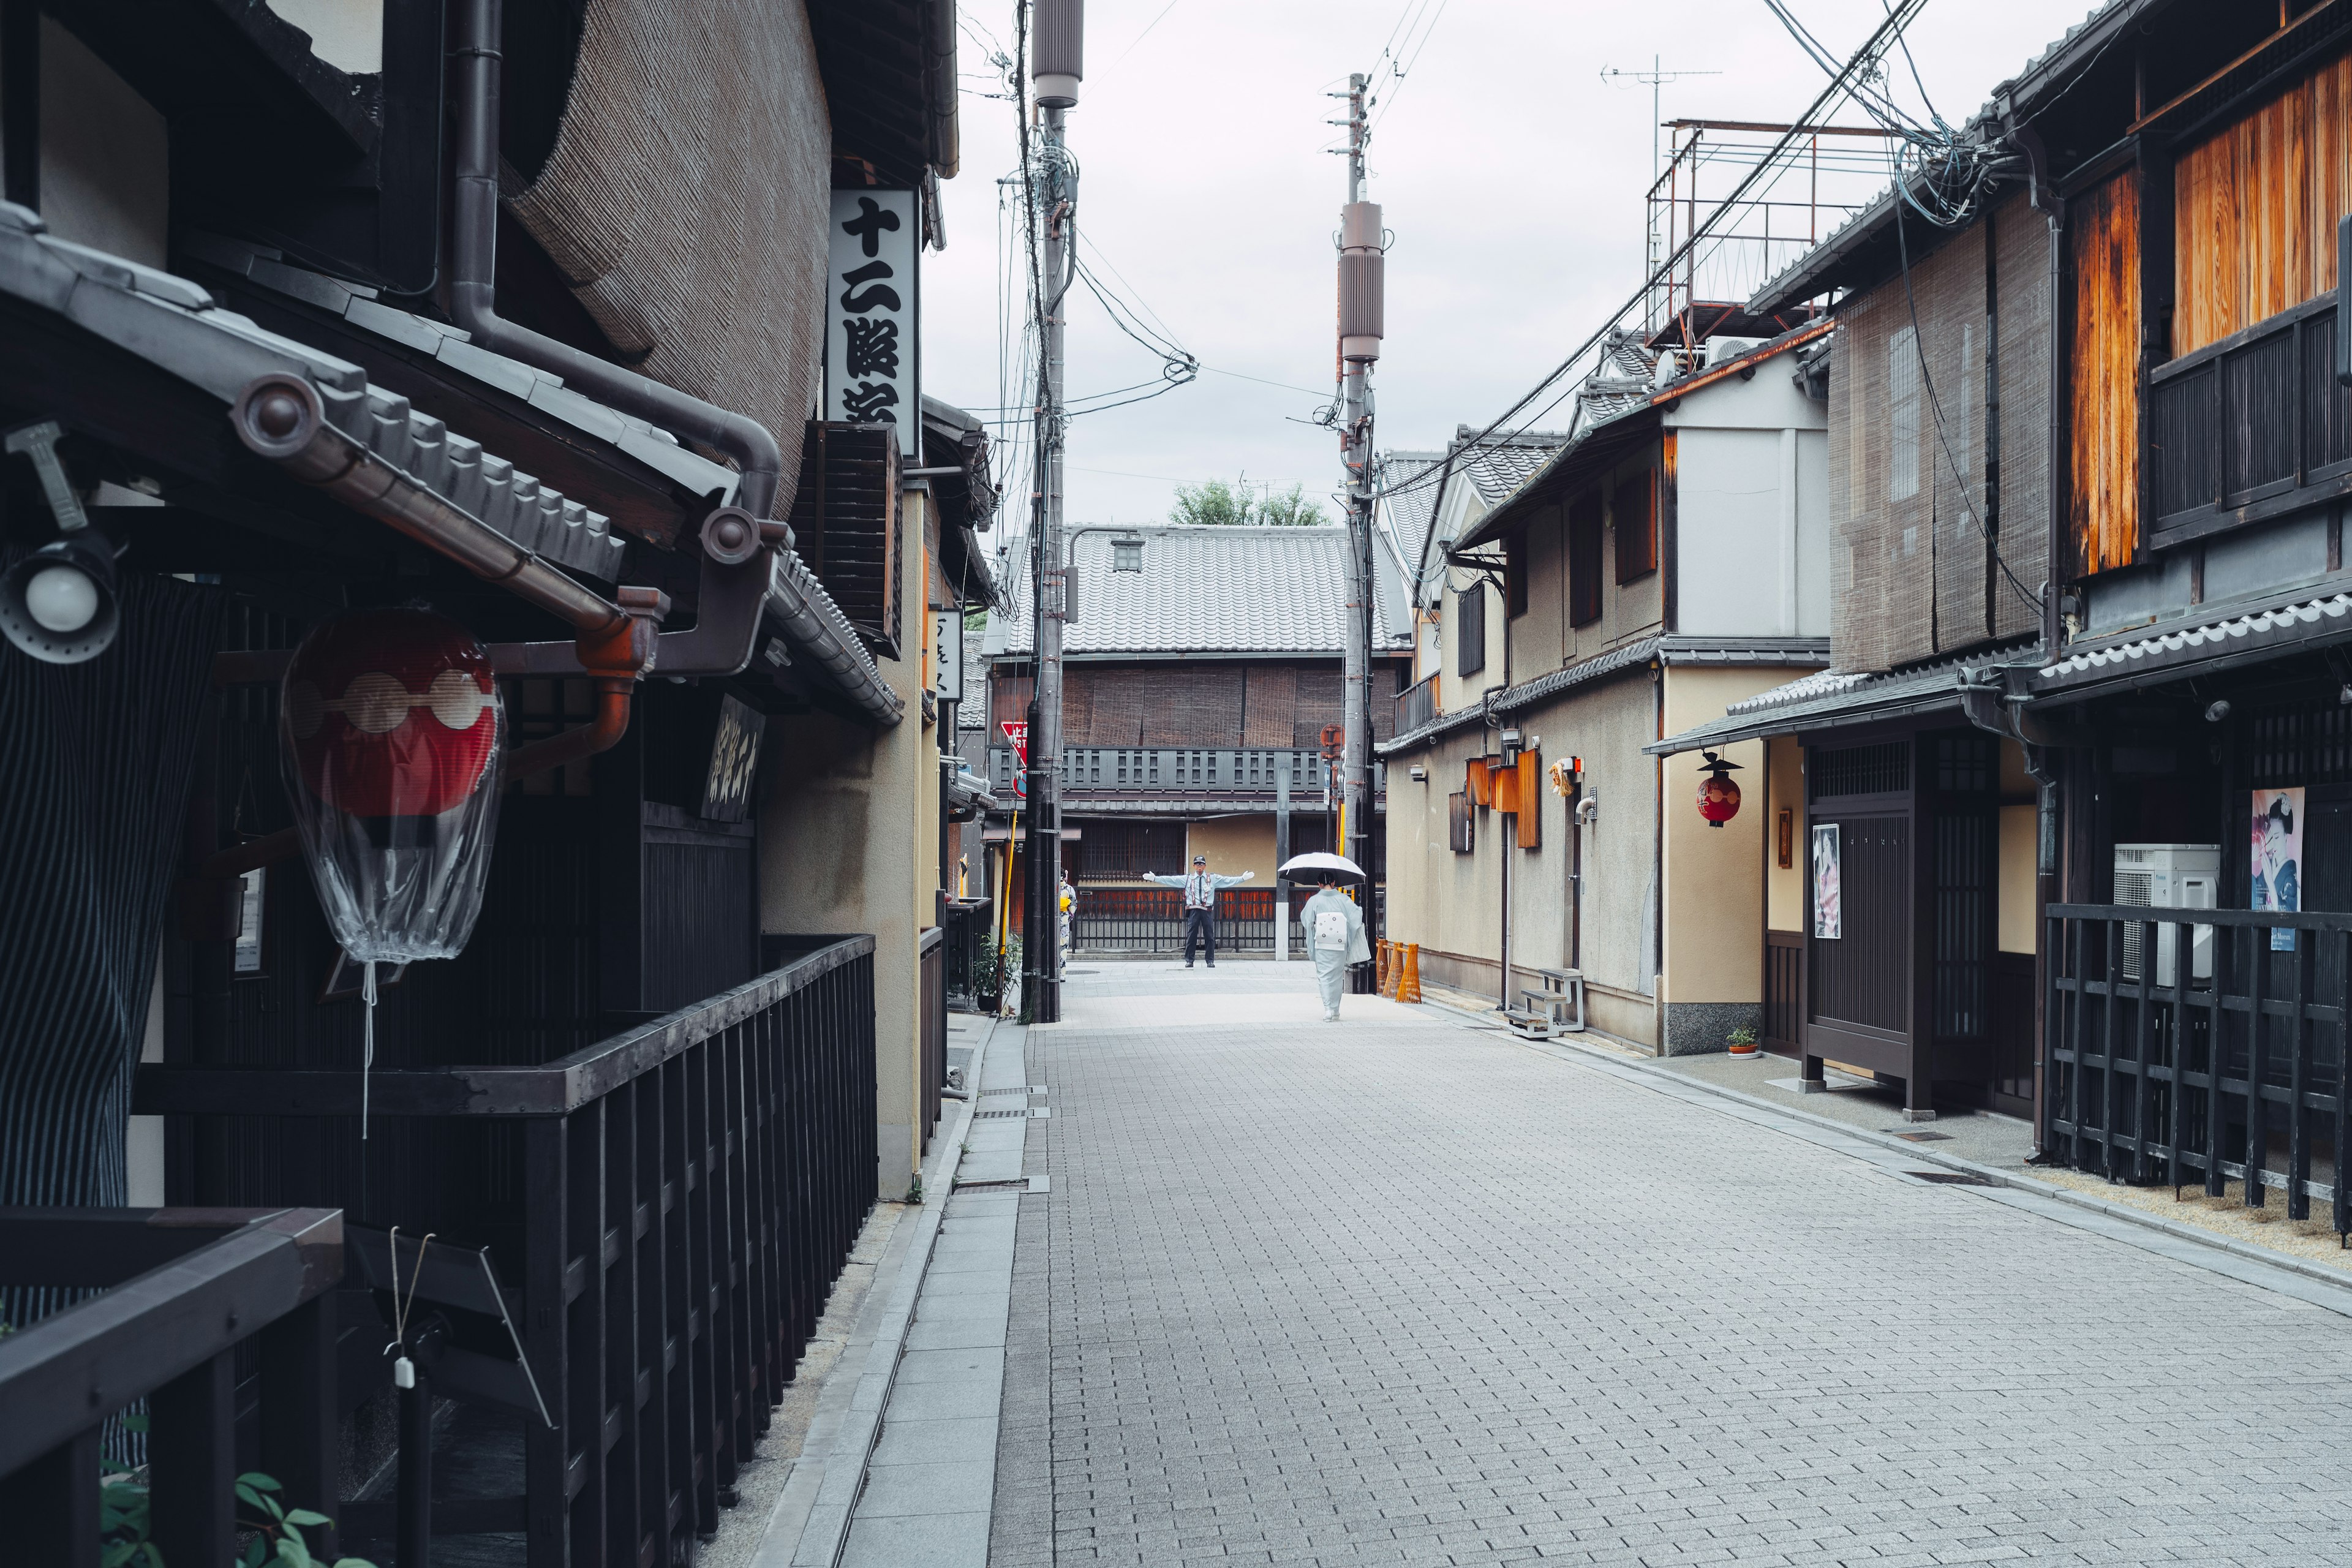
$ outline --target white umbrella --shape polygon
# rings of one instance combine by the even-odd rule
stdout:
[[[1276,875],[1281,878],[1312,881],[1318,873],[1331,872],[1349,879],[1365,879],[1365,873],[1355,862],[1342,856],[1325,852],[1309,852],[1294,857],[1280,867]]]

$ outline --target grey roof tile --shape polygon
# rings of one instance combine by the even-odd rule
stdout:
[[[1211,652],[1334,654],[1345,646],[1346,530],[1342,527],[1277,527],[1150,524],[1116,532],[1084,532],[1074,540],[1076,616],[1065,626],[1064,649],[1068,654]],[[1013,574],[1008,612],[991,617],[990,650],[1016,656],[1032,650],[1028,574],[1024,571]],[[1118,572],[1111,566],[1114,541],[1142,542],[1141,571]],[[1384,639],[1397,630],[1392,594],[1375,594],[1375,635]]]

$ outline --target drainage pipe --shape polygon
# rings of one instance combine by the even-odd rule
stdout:
[[[498,316],[494,283],[499,195],[499,120],[502,0],[460,0],[455,75],[457,139],[449,300],[452,314],[478,345],[563,377],[569,386],[727,455],[740,469],[740,502],[756,520],[769,518],[779,487],[783,458],[774,436],[759,422],[612,363]]]

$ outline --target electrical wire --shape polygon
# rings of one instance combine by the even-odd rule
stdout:
[[[1926,0],[1896,0],[1896,5],[1852,58],[1837,69],[1831,81],[1761,162],[1653,270],[1629,300],[1551,371],[1464,446],[1474,450],[1571,373],[1663,279],[1670,279],[1727,214],[1738,205],[1759,179],[1794,149],[1800,127],[1822,122],[1822,115],[1846,89],[1846,79],[1870,65],[1924,5]],[[1401,494],[1433,481],[1426,471],[1391,490],[1375,494]]]

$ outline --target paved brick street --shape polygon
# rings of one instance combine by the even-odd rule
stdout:
[[[1206,971],[1082,963],[1060,1026],[1029,1033],[1027,1078],[1050,1088],[1051,1117],[1028,1123],[1027,1169],[1051,1174],[1051,1193],[1020,1200],[992,1563],[2340,1563],[2352,1556],[2352,1492],[2337,1459],[2352,1384],[2352,1321],[2318,1307],[1871,1163],[1538,1052],[1449,1015],[1350,997],[1342,1026],[1312,1023],[1310,972],[1252,963]]]

